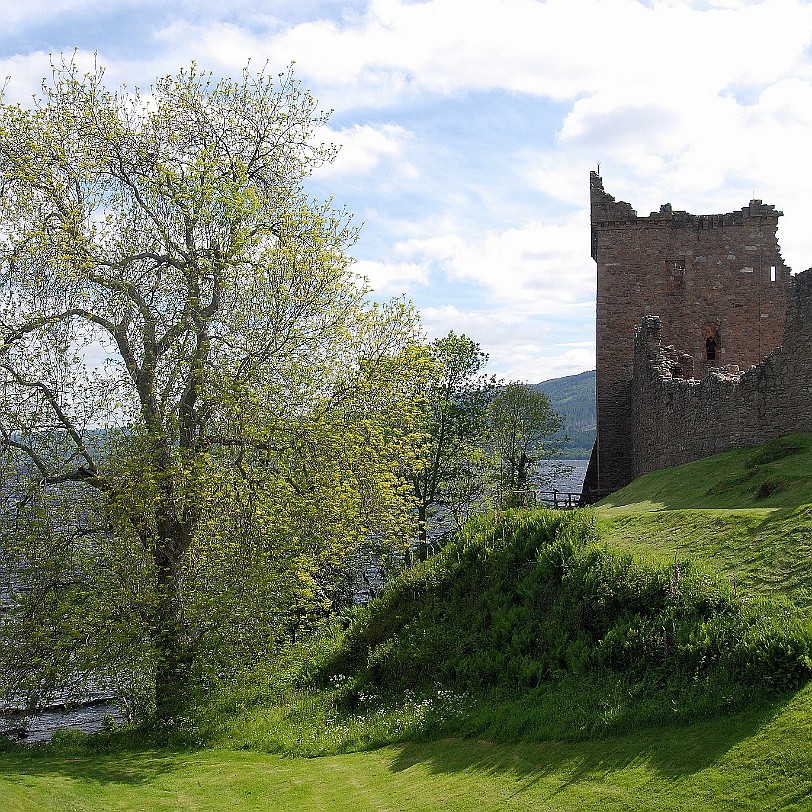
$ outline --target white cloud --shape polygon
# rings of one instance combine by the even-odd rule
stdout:
[[[193,23],[181,18],[152,33],[155,44],[163,47],[165,54],[169,51],[180,64],[187,64],[194,58],[207,70],[221,70],[226,73],[236,74],[251,60],[260,68],[266,63],[267,49],[262,48],[255,32],[246,27],[218,20]],[[271,70],[282,70],[293,58],[287,58],[282,60],[274,59]]]
[[[353,267],[354,272],[367,279],[373,291],[380,296],[400,295],[407,292],[415,286],[424,286],[428,284],[429,278],[429,268],[425,265],[407,262],[397,263],[389,263],[366,260],[359,260]]]
[[[574,250],[573,246],[588,244],[588,222],[583,211],[561,225],[532,222],[524,226],[485,234],[475,240],[463,234],[439,234],[429,238],[413,239],[397,244],[398,254],[440,269],[449,279],[479,286],[490,301],[509,304],[513,312],[538,315],[565,312],[573,306],[594,299],[594,269],[587,253]]]
[[[237,70],[250,58],[261,64],[269,57],[276,68],[296,59],[304,76],[334,97],[342,96],[342,110],[355,99],[360,103],[397,104],[406,95],[504,89],[564,100],[614,92],[644,104],[659,97],[664,105],[691,97],[698,87],[716,93],[728,88],[769,85],[796,67],[812,37],[812,6],[799,0],[770,0],[760,3],[735,2],[697,3],[656,0],[648,5],[634,0],[546,0],[505,0],[475,3],[464,0],[430,0],[418,3],[401,0],[372,0],[363,11],[337,10],[287,27],[254,2],[228,3],[214,11],[186,2],[176,4],[174,20],[167,9],[150,27],[151,16],[145,13],[143,25],[167,64],[186,64],[193,57],[209,68]],[[58,17],[103,6],[90,0],[55,0],[47,5],[50,13]],[[11,13],[30,22],[45,8],[40,0]],[[121,5],[133,9],[157,8],[156,0],[132,0]]]
[[[507,0],[472,4],[466,0],[433,0],[421,3],[407,3],[396,0],[373,0],[365,15],[341,21],[323,19],[294,26],[270,40],[274,53],[301,61],[308,75],[327,87],[378,88],[381,103],[395,102],[394,94],[413,91],[448,93],[462,90],[502,88],[565,99],[620,86],[658,90],[666,97],[675,91],[682,97],[698,85],[720,89],[736,83],[764,85],[794,66],[810,40],[812,9],[797,0],[775,0],[765,3],[698,10],[685,3],[655,3],[649,8],[634,0],[574,2],[570,0]]]
[[[412,180],[418,176],[418,169],[404,158],[404,144],[413,136],[404,127],[394,124],[375,126],[368,124],[357,124],[337,131],[324,126],[316,135],[316,140],[340,145],[341,149],[333,163],[319,168],[315,174],[321,180],[330,180],[343,176],[357,176],[367,175],[378,170],[384,162],[393,167],[388,174],[391,179],[391,174]]]
[[[372,0],[363,12],[323,16],[283,28],[278,19],[258,17],[251,3],[246,23],[219,19],[211,20],[185,5],[184,14],[155,33],[155,42],[184,64],[191,56],[208,65],[236,70],[249,58],[283,65],[294,59],[321,96],[329,95],[344,109],[353,104],[393,105],[422,93],[444,94],[476,90],[505,89],[563,100],[588,96],[613,89],[625,89],[629,97],[686,98],[700,86],[718,91],[739,85],[763,87],[791,70],[805,52],[812,30],[812,8],[799,0],[776,0],[755,4],[742,3],[695,7],[685,2],[653,2],[649,7],[635,0],[546,0],[505,0],[475,3],[464,0],[432,0],[416,3],[393,0]]]
[[[561,375],[572,374],[594,366],[594,266],[588,255],[588,223],[582,210],[560,225],[532,221],[521,227],[486,233],[472,239],[465,231],[439,231],[432,236],[404,240],[396,245],[395,254],[420,268],[421,299],[430,295],[434,304],[421,308],[422,321],[430,337],[443,336],[450,330],[470,336],[490,355],[488,370],[504,378],[537,382]],[[562,333],[578,337],[562,343]]]
[[[452,330],[458,334],[463,333],[478,343],[490,357],[486,371],[501,378],[535,383],[595,368],[595,341],[587,341],[563,343],[556,340],[556,330],[549,324],[507,308],[472,310],[462,310],[453,305],[426,308],[421,311],[423,323],[430,338],[440,337]]]
[[[805,209],[806,170],[796,157],[806,155],[811,70],[805,55],[812,36],[812,5],[798,0],[635,1],[507,0],[474,4],[460,0],[431,0],[419,3],[375,0],[364,7],[285,26],[277,19],[258,22],[257,14],[210,22],[189,12],[156,34],[155,42],[174,67],[196,57],[204,65],[235,73],[250,55],[258,65],[270,57],[277,67],[296,59],[296,70],[322,101],[347,113],[354,107],[373,104],[395,109],[399,103],[471,91],[508,90],[572,103],[557,127],[557,142],[548,150],[527,154],[526,178],[547,194],[571,205],[583,205],[586,170],[602,162],[610,190],[627,198],[645,214],[667,200],[696,211],[726,210],[746,203],[752,190],[766,199],[775,187],[775,201],[789,213],[794,205]],[[405,153],[404,124],[394,116],[387,129],[361,122],[340,132],[344,153],[332,167],[321,170],[332,179],[366,174],[432,183],[425,165]],[[812,247],[788,216],[781,224],[785,243],[793,255],[812,254]],[[458,187],[443,190],[446,207],[468,203]]]
[[[572,206],[583,207],[588,195],[587,170],[596,168],[594,164],[582,163],[577,150],[572,150],[562,159],[561,150],[544,152],[526,148],[519,151],[516,156],[517,172],[522,172],[531,185],[549,196]]]

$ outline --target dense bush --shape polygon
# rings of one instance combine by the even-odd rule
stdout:
[[[337,648],[322,663],[317,677],[325,684],[340,679],[349,705],[372,695],[382,698],[407,691],[452,691],[457,695],[513,698],[567,684],[612,684],[633,702],[657,704],[657,695],[676,697],[680,706],[704,713],[712,706],[731,702],[730,697],[782,692],[796,687],[812,675],[812,639],[789,607],[736,594],[731,585],[686,561],[666,565],[651,562],[601,546],[589,512],[544,512],[507,513],[497,520],[480,516],[458,539],[429,561],[402,574],[379,598],[352,616]],[[706,698],[695,702],[697,691]]]

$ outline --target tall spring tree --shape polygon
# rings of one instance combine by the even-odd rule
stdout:
[[[302,180],[336,151],[313,140],[325,118],[289,71],[275,76],[245,70],[240,80],[214,80],[194,67],[157,80],[148,92],[106,89],[101,68],[82,75],[72,60],[62,60],[30,108],[0,103],[0,486],[3,497],[0,555],[14,576],[0,624],[0,688],[34,706],[57,687],[80,692],[91,678],[127,697],[134,713],[154,712],[164,722],[175,718],[202,675],[273,647],[286,633],[286,622],[326,603],[322,572],[333,570],[371,532],[396,537],[407,521],[400,476],[417,455],[416,400],[426,367],[414,314],[403,301],[372,306],[347,254],[357,235],[347,214],[307,198]]]

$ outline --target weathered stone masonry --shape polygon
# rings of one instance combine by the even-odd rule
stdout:
[[[790,273],[781,256],[776,235],[779,210],[758,200],[731,214],[692,215],[666,205],[646,217],[639,217],[632,207],[606,193],[598,173],[590,173],[592,255],[597,264],[596,353],[598,432],[584,486],[586,500],[620,488],[645,469],[639,466],[654,456],[643,450],[653,436],[636,423],[645,418],[637,397],[643,390],[633,392],[635,328],[650,314],[659,314],[659,332],[676,350],[667,356],[669,380],[703,378],[706,372],[721,367],[746,369],[760,362],[782,343]],[[685,449],[718,445],[710,429],[701,438],[684,440]],[[654,325],[646,327],[653,352]],[[721,411],[715,420],[733,426]],[[658,420],[653,414],[644,419]]]
[[[673,346],[663,347],[661,341],[661,320],[657,317],[645,317],[636,332],[634,371],[631,389],[632,419],[632,476],[709,456],[721,450],[761,444],[772,438],[800,431],[812,431],[812,269],[791,279],[788,295],[788,309],[782,345],[759,364],[743,372],[711,368],[701,382],[673,377],[671,370],[678,353]]]

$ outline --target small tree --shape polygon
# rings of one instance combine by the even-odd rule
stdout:
[[[81,76],[73,62],[61,62],[31,109],[0,104],[0,486],[3,496],[1,552],[15,579],[14,608],[0,620],[0,670],[7,692],[30,695],[32,705],[56,685],[106,679],[167,721],[177,715],[203,665],[214,667],[275,644],[293,614],[325,601],[319,574],[351,552],[369,533],[397,535],[406,521],[399,474],[418,454],[417,399],[426,365],[414,314],[404,302],[370,306],[346,252],[357,236],[347,214],[307,199],[301,181],[316,166],[333,158],[335,149],[312,140],[324,118],[289,71],[274,77],[245,70],[241,79],[216,81],[194,68],[158,80],[148,93],[106,90],[101,69]]]
[[[479,345],[464,335],[457,335],[452,331],[444,337],[431,342],[428,349],[434,364],[434,373],[426,390],[426,410],[425,429],[428,439],[420,465],[411,475],[411,483],[418,513],[418,558],[424,559],[428,553],[429,528],[433,526],[435,537],[445,529],[459,529],[483,497],[484,471],[483,443],[487,425],[487,404],[494,385],[480,374],[487,360]]]
[[[489,407],[490,438],[489,443],[493,461],[497,488],[500,502],[506,506],[519,506],[524,502],[523,493],[536,482],[538,464],[550,450],[544,445],[550,437],[560,431],[563,426],[563,418],[554,411],[547,395],[519,382],[511,382],[499,389],[494,396]]]

